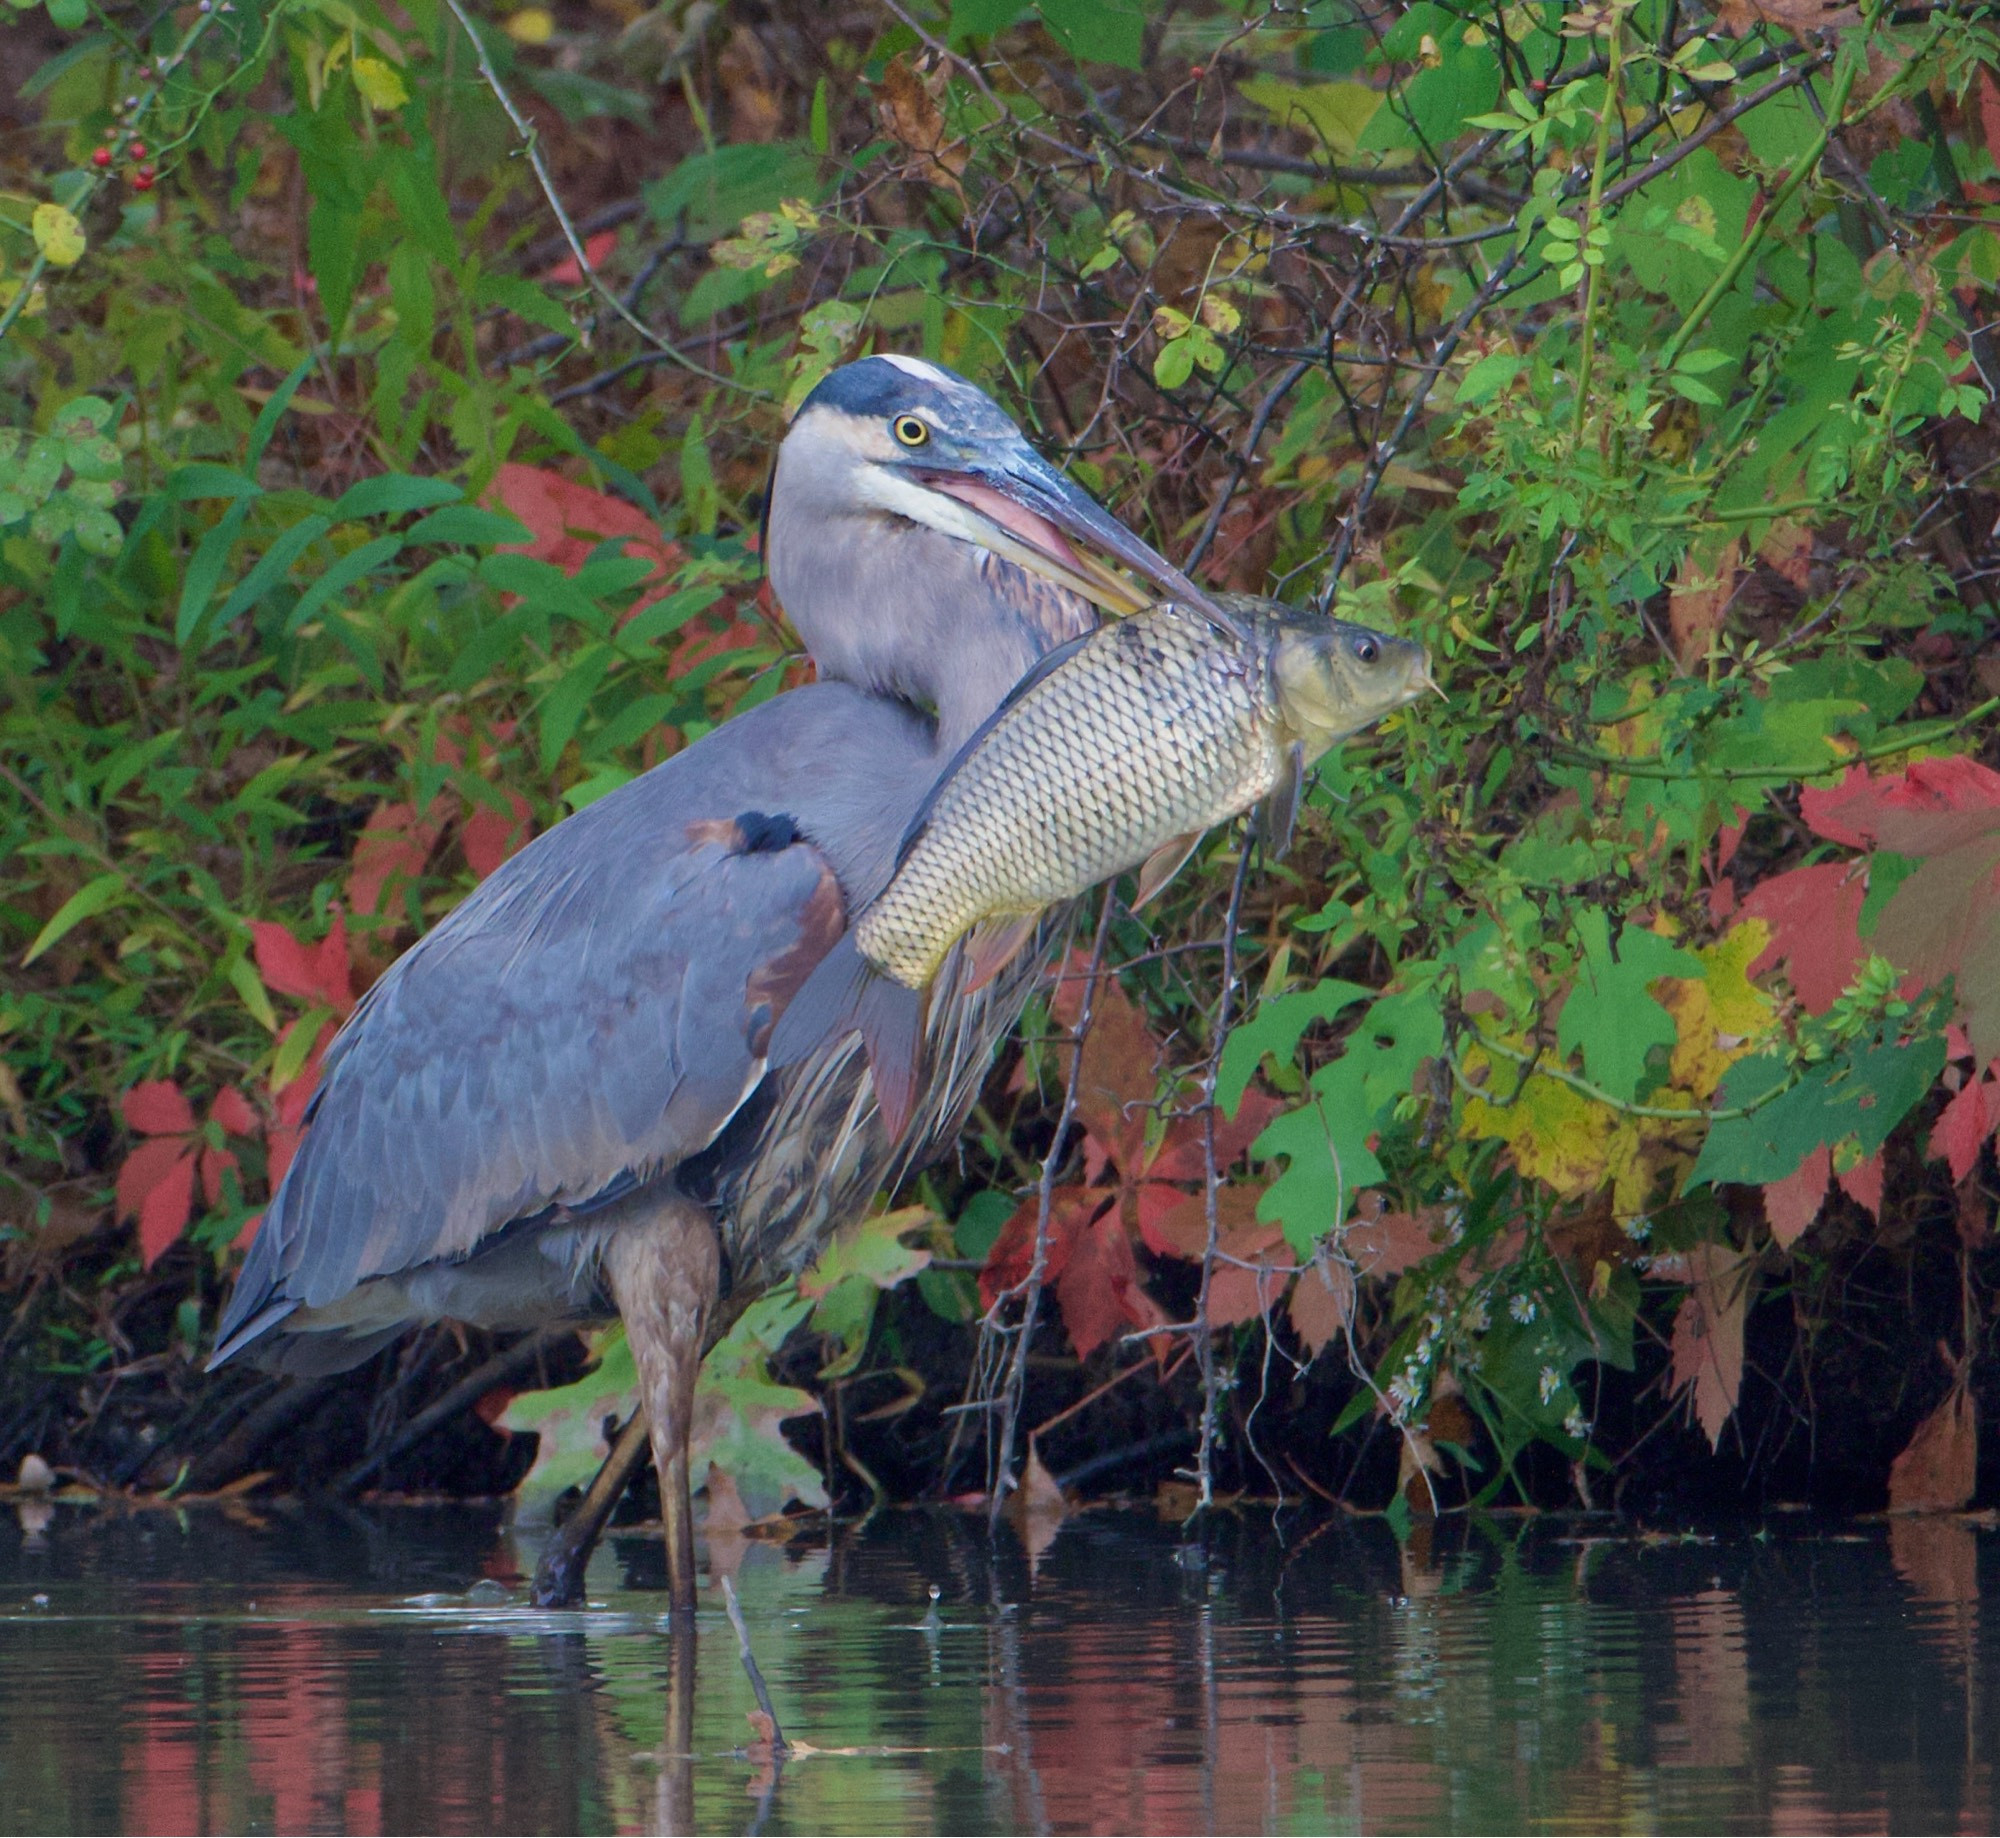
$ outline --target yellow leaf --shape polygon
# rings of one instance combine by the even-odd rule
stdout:
[[[86,240],[82,226],[72,213],[58,204],[46,202],[36,205],[32,214],[31,229],[36,246],[50,266],[65,268],[75,265],[85,252]]]
[[[1662,979],[1660,1000],[1675,1022],[1677,1035],[1669,1072],[1673,1086],[1704,1100],[1714,1092],[1728,1068],[1750,1051],[1769,1029],[1773,1011],[1772,999],[1748,981],[1747,969],[1769,942],[1769,927],[1761,920],[1750,920],[1735,928],[1715,944],[1695,953],[1704,966],[1701,978]]]
[[[392,112],[403,107],[409,100],[408,93],[399,74],[386,61],[366,56],[355,56],[352,61],[352,74],[357,89],[371,109],[384,112]]]
[[[1359,137],[1383,101],[1382,93],[1363,83],[1345,82],[1298,86],[1270,76],[1239,85],[1239,91],[1246,99],[1265,109],[1284,126],[1305,126],[1320,140],[1326,152],[1341,162],[1356,158]]]
[[[511,13],[503,22],[503,30],[518,43],[530,46],[540,46],[549,43],[554,34],[555,22],[550,10],[537,6],[529,6]]]

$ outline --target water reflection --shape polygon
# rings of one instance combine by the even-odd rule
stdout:
[[[1402,1553],[1377,1525],[1221,1522],[1201,1542],[1141,1514],[1088,1514],[1069,1521],[1037,1559],[956,1516],[894,1515],[813,1548],[726,1551],[783,1724],[816,1751],[775,1770],[749,1753],[751,1695],[719,1608],[678,1649],[661,1629],[657,1547],[638,1539],[600,1556],[587,1616],[541,1616],[512,1606],[532,1558],[493,1516],[473,1512],[120,1518],[66,1508],[0,1534],[0,1829],[64,1831],[855,1831],[1994,1829],[1987,1693],[1996,1640],[1983,1608],[2000,1540],[1966,1521],[1929,1521],[1718,1542],[1615,1536],[1609,1526],[1499,1521],[1440,1529],[1433,1549]]]

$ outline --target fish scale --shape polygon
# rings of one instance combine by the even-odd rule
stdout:
[[[1275,789],[1290,740],[1268,668],[1197,615],[1166,606],[1111,628],[1032,685],[974,742],[939,794],[892,884],[855,927],[856,944],[875,966],[910,988],[927,983],[953,941],[978,920],[1036,911],[1126,868],[1180,835],[1206,830],[1256,803]]]

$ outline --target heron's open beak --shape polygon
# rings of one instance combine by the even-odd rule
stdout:
[[[1198,611],[1231,637],[1245,639],[1242,627],[1206,593],[1025,444],[973,469],[921,473],[929,491],[952,502],[932,522],[1076,593],[1116,616],[1135,613],[1164,597]],[[1093,550],[1123,565],[1160,591],[1148,594],[1088,552]]]

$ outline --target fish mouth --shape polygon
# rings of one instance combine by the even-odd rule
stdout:
[[[1085,598],[1114,617],[1137,613],[1163,597],[1197,612],[1234,640],[1248,642],[1244,628],[1203,590],[1038,455],[1026,447],[995,462],[966,468],[926,470],[916,474],[931,496],[951,505],[937,525]],[[1122,564],[1159,592],[1148,595],[1097,556]]]

